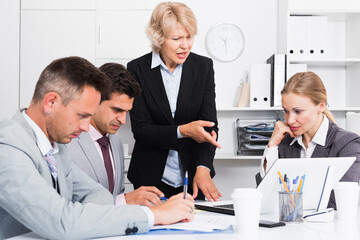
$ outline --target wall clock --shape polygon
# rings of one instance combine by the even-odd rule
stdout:
[[[206,48],[210,56],[216,60],[224,62],[232,61],[238,58],[242,53],[244,49],[245,45],[245,38],[243,33],[241,29],[237,25],[229,23],[219,23],[210,28],[206,36]]]

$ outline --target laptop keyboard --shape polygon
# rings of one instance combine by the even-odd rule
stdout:
[[[229,209],[234,209],[234,205],[232,204],[227,204],[223,205],[216,205],[216,207],[224,208]]]

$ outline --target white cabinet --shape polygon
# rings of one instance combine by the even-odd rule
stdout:
[[[328,102],[330,107],[346,110],[360,110],[360,94],[357,93],[360,86],[360,30],[360,2],[350,0],[343,2],[318,0],[314,5],[314,1],[279,0],[279,43],[278,47],[279,51],[287,54],[289,64],[300,63],[307,64],[309,71],[313,71],[321,77],[324,83],[328,93]],[[313,31],[302,39],[301,35],[295,35],[302,31],[303,26],[301,19],[308,19],[311,17],[323,17],[326,21],[326,27],[325,40],[320,37],[315,34],[322,31]],[[325,50],[324,54],[314,53],[310,53],[311,48],[304,48],[304,54],[294,53],[292,44],[294,40],[299,44],[308,44],[312,41],[320,41],[325,46]],[[315,21],[308,24],[308,29],[313,25],[317,25]],[[300,22],[296,20],[300,18]]]
[[[61,57],[74,56],[80,56],[85,58],[95,64],[95,11],[83,10],[85,11],[74,10],[70,11],[64,10],[21,10],[21,32],[20,43],[21,47],[20,56],[20,107],[27,107],[31,100],[35,85],[43,69],[53,60]]]
[[[95,0],[60,0],[62,1],[56,0],[21,0],[21,9],[24,10],[51,10],[49,9],[58,10],[94,10],[95,8]]]
[[[149,21],[151,14],[151,10],[134,10],[130,11],[120,10],[100,10],[96,12],[97,20],[97,30],[96,53],[96,59],[133,59],[151,51],[150,41],[148,39],[145,34],[146,26]]]

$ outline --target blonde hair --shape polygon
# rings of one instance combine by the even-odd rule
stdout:
[[[314,73],[309,71],[310,72],[301,72],[297,73],[290,78],[285,85],[280,94],[285,94],[294,93],[303,96],[307,97],[316,105],[321,103],[325,103],[324,113],[329,120],[334,123],[336,122],[332,114],[326,105],[327,103],[327,93],[324,85],[322,81],[319,76]]]
[[[195,36],[197,32],[197,22],[195,17],[192,11],[188,6],[183,3],[177,2],[162,2],[157,5],[153,11],[150,20],[149,24],[147,28],[147,34],[151,41],[153,51],[157,53],[160,51],[161,47],[164,42],[166,38],[168,38],[178,22],[187,30],[191,37]]]

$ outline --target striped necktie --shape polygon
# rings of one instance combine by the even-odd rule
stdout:
[[[45,158],[51,173],[55,180],[56,183],[57,180],[57,167],[56,160],[53,154],[51,153],[49,153],[45,155]]]

